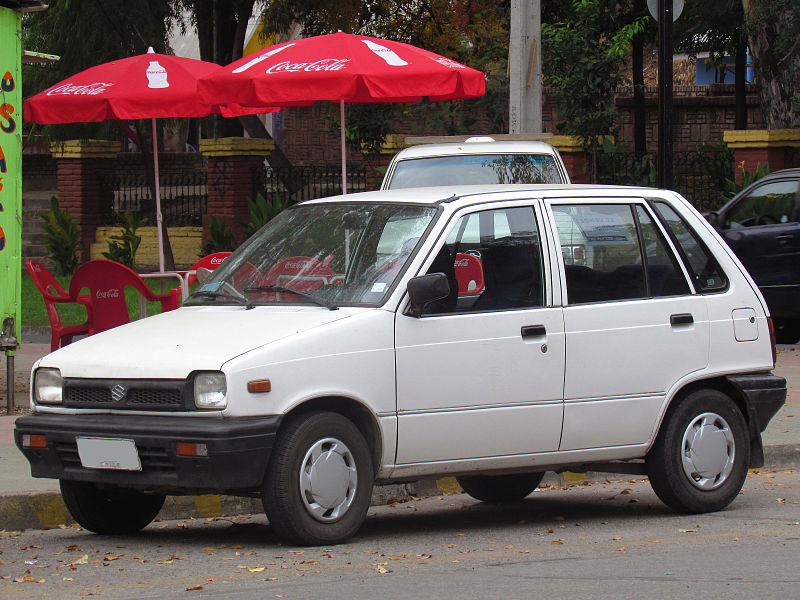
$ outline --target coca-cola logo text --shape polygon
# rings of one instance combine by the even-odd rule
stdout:
[[[111,83],[105,83],[99,82],[85,85],[75,85],[67,83],[53,88],[46,92],[46,96],[57,95],[99,95],[104,93],[109,88],[115,84]]]
[[[217,265],[221,264],[224,260],[224,258],[214,257],[215,258],[211,258],[210,263],[213,265]]]
[[[98,290],[95,295],[97,299],[120,298],[120,289],[116,288],[105,290]]]
[[[266,69],[265,73],[296,72],[338,71],[344,69],[350,59],[336,59],[330,58],[311,62],[296,62],[286,61],[280,62]]]

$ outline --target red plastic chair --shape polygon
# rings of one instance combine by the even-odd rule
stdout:
[[[198,268],[205,268],[212,271],[218,267],[232,252],[216,252],[202,258],[192,265],[187,272],[187,286],[191,286],[196,279],[196,272]]]
[[[36,260],[26,260],[25,266],[34,284],[43,297],[51,328],[51,352],[70,343],[75,335],[88,334],[91,327],[91,298],[87,295],[80,295],[73,299],[69,295],[48,270]],[[87,308],[87,321],[83,324],[66,326],[62,324],[56,305],[60,303],[74,303],[76,302]]]
[[[87,287],[91,298],[92,318],[89,336],[129,322],[130,318],[125,297],[125,287],[131,286],[148,301],[161,303],[162,313],[180,307],[180,292],[177,287],[166,294],[155,294],[135,271],[122,264],[108,260],[92,260],[78,267],[70,283],[70,298],[77,298],[82,290]]]
[[[458,253],[454,264],[456,277],[458,284],[458,294],[461,296],[469,296],[478,295],[483,292],[485,285],[482,264],[481,260],[472,254]]]

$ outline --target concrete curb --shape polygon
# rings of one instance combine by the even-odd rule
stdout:
[[[74,524],[58,492],[33,492],[24,494],[11,494],[0,497],[0,528],[6,530],[47,529]],[[169,496],[157,518],[163,520],[199,519],[263,513],[260,499],[210,494],[197,496]],[[376,486],[371,502],[373,506],[442,494],[460,493],[461,489],[453,477],[436,480],[426,480],[413,483]],[[562,486],[586,481],[593,482],[616,481],[642,478],[644,476],[594,472],[580,473],[565,472],[560,474],[550,473],[543,479],[543,484]],[[764,470],[800,468],[800,444],[784,444],[765,447],[765,465]]]

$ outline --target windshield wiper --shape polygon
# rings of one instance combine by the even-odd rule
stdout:
[[[248,300],[244,297],[221,292],[216,290],[197,290],[190,295],[195,296],[202,296],[214,298],[223,298],[230,299],[241,305],[249,305]]]
[[[297,295],[307,299],[330,310],[338,310],[339,307],[324,299],[309,293],[294,289],[278,285],[262,285],[258,286],[248,287],[242,291],[247,292],[260,291],[282,293],[289,293]],[[248,308],[252,306],[252,301],[248,306]]]

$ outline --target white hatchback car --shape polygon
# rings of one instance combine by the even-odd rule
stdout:
[[[156,516],[167,494],[219,493],[260,496],[272,526],[284,540],[305,544],[332,544],[354,535],[364,519],[374,484],[456,475],[465,492],[486,502],[519,501],[535,489],[546,470],[591,470],[647,474],[660,499],[680,512],[716,511],[726,507],[741,489],[748,467],[764,464],[760,434],[786,398],[786,381],[771,374],[775,356],[766,304],[749,275],[708,223],[679,194],[654,189],[586,186],[513,185],[482,187],[446,187],[364,193],[301,203],[282,212],[211,273],[181,308],[80,340],[41,359],[32,371],[32,414],[16,420],[16,443],[29,460],[33,476],[58,478],[66,505],[79,524],[100,534],[141,530]],[[580,261],[566,260],[562,246],[575,246],[577,237],[583,249]]]
[[[543,141],[497,141],[488,136],[477,136],[455,143],[422,144],[409,147],[396,154],[388,167],[381,186],[381,190],[447,185],[523,184],[552,184],[571,183],[567,170],[557,149]]]

